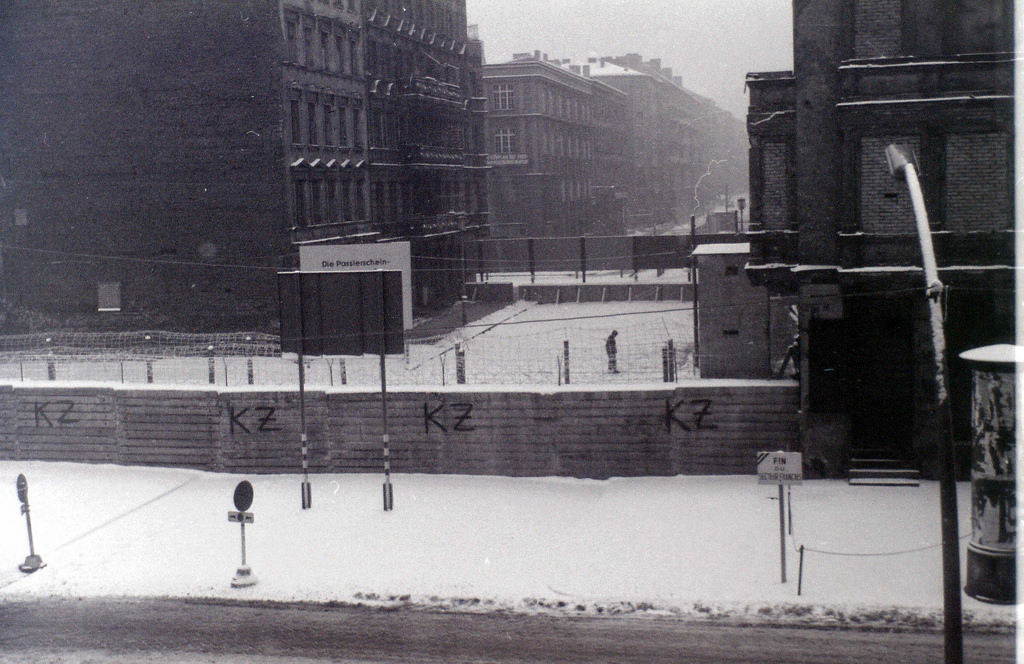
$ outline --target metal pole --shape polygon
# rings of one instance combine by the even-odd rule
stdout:
[[[27,527],[28,533],[28,537],[30,548],[30,556],[35,556],[34,545],[30,513],[29,507],[27,503],[24,506],[24,511],[26,518]]]
[[[891,144],[885,151],[891,173],[897,177],[901,174],[907,185],[913,207],[925,275],[934,356],[938,414],[941,433],[937,457],[940,486],[940,508],[941,512],[944,606],[945,664],[959,664],[963,662],[962,610],[961,602],[959,544],[954,452],[951,425],[951,415],[947,384],[946,346],[940,298],[943,288],[938,272],[927,213],[916,170],[908,150]]]
[[[798,596],[802,595],[802,577],[803,573],[804,551],[804,545],[799,546],[799,556],[798,579]]]
[[[245,530],[244,513],[240,512],[241,541],[241,566],[244,567],[246,566],[246,557],[245,534]]]
[[[385,481],[383,487],[383,511],[393,511],[393,490],[390,479],[390,456],[388,426],[386,387],[386,299],[385,276],[384,271],[379,271],[381,296],[380,315],[379,349],[380,355],[381,399],[382,410],[383,450]]]
[[[300,336],[298,348],[298,368],[300,415],[300,431],[301,461],[303,472],[303,481],[301,487],[301,509],[311,509],[311,487],[308,476],[308,442],[305,413],[304,390],[305,377],[304,364],[304,348],[306,340],[304,317],[302,302],[302,275],[300,274],[298,280],[298,295],[297,299],[298,305]]]
[[[695,372],[699,370],[699,333],[698,308],[696,260],[693,255],[696,245],[695,215],[691,215],[691,245],[690,268],[690,280],[692,292],[693,329],[694,349],[693,363]]]
[[[783,485],[781,482],[778,487],[780,535],[780,550],[781,572],[781,582],[786,584],[786,567],[785,544],[785,514],[784,491]]]

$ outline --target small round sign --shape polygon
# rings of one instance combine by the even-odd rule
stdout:
[[[250,482],[246,481],[241,481],[236,487],[234,494],[234,504],[237,510],[244,512],[249,509],[253,501],[253,488]]]
[[[17,491],[19,501],[23,504],[27,504],[27,480],[23,474],[19,474],[16,481]]]

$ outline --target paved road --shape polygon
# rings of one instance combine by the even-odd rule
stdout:
[[[803,628],[745,627],[646,617],[577,618],[495,613],[479,614],[347,607],[243,606],[169,600],[0,600],[0,663],[64,664],[150,662],[168,664],[203,662],[218,664],[304,662],[444,664],[467,663],[592,663],[602,662],[660,664],[740,662],[779,663],[859,662],[912,664],[942,662],[942,634],[932,633],[891,633]],[[965,639],[966,662],[1014,662],[1014,636],[1009,634],[968,634]]]

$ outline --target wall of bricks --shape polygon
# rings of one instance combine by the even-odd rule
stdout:
[[[786,142],[775,141],[762,143],[762,163],[763,195],[761,205],[761,222],[765,230],[783,230],[792,228],[795,220],[793,202],[791,192],[793,151],[791,145]]]
[[[388,393],[389,434],[394,472],[596,477],[691,474],[749,474],[755,471],[755,453],[760,450],[795,449],[798,433],[798,386],[792,381],[704,381],[683,383],[667,389],[522,391],[401,391]],[[0,459],[40,460],[184,467],[239,473],[301,473],[299,397],[297,391],[161,390],[20,386],[0,386]],[[315,390],[305,394],[310,467],[314,472],[377,472],[382,470],[380,393],[375,392]]]
[[[280,27],[276,3],[242,0],[197,3],[184,0],[79,0],[75,2],[10,0],[0,6],[3,57],[0,61],[0,171],[7,185],[0,197],[0,230],[8,244],[60,253],[6,250],[3,275],[18,306],[45,312],[62,326],[91,315],[88,327],[118,326],[118,320],[131,321],[130,327],[159,326],[240,329],[266,320],[265,311],[276,306],[274,275],[258,268],[275,265],[282,252],[285,193],[281,168]],[[97,314],[97,283],[121,282],[121,313]]]
[[[895,57],[901,54],[901,42],[902,0],[859,0],[854,3],[854,58],[865,58]]]
[[[894,136],[866,137],[861,138],[859,166],[860,170],[860,185],[859,208],[860,230],[867,233],[915,233],[915,217],[906,184],[892,177],[889,172],[885,154],[886,147],[894,143],[906,145],[915,152],[919,152],[920,140],[914,136]]]
[[[1011,208],[1010,175],[1010,139],[1005,133],[972,133],[968,134],[951,134],[946,137],[945,155],[946,159],[946,229],[964,231],[1008,230],[1013,228]]]

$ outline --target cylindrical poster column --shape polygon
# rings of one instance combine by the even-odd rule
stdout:
[[[972,370],[972,410],[971,499],[972,535],[967,547],[967,568],[965,592],[976,599],[996,603],[1015,603],[1016,503],[1015,488],[1015,413],[1017,369],[1024,361],[1024,348],[1010,345],[996,345],[966,351],[959,356],[968,362]]]

